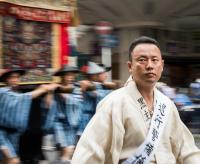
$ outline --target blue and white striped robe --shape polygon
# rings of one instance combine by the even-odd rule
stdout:
[[[40,107],[42,111],[42,126],[43,134],[46,135],[50,134],[54,134],[54,129],[56,116],[58,112],[57,105],[58,105],[56,101],[55,102],[55,97],[57,96],[53,95],[54,96],[52,100],[51,106],[48,108],[46,107],[45,102],[46,101],[42,101],[42,104],[41,102]]]
[[[93,82],[93,83],[95,86],[96,90],[94,91],[88,91],[84,92],[84,105],[82,107],[82,115],[79,127],[79,135],[81,135],[88,123],[95,113],[96,111],[96,107],[97,105],[105,96],[109,94],[112,90],[106,89],[103,88],[102,84],[97,82]]]
[[[4,127],[9,128],[17,129],[19,131],[23,131],[27,128],[29,115],[32,101],[31,92],[27,93],[17,93],[13,91],[8,87],[2,87],[4,88],[0,88],[0,126]]]
[[[14,157],[18,156],[18,151],[19,137],[22,132],[27,128],[28,124],[28,120],[30,111],[31,103],[31,93],[18,93],[14,92],[8,87],[2,87],[4,88],[0,88],[0,149],[4,148],[8,149],[11,158]]]
[[[81,115],[82,111],[81,111],[83,103],[83,98],[81,90],[79,87],[75,86],[75,88],[72,94],[64,94],[64,104],[62,105],[56,106],[60,109],[57,110],[59,111],[57,117],[54,130],[55,130],[56,142],[56,143],[62,147],[66,147],[71,145],[75,145],[77,141],[77,133],[80,122]]]

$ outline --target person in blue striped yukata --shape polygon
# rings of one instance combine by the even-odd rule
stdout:
[[[1,88],[0,89],[0,104],[1,108],[0,113],[0,152],[2,163],[11,164],[15,164],[20,163],[19,156],[18,158],[19,149],[18,151],[19,142],[19,138],[21,134],[25,131],[27,127],[30,108],[31,104],[31,100],[47,92],[54,90],[60,86],[57,84],[41,85],[36,89],[30,92],[24,93],[20,93],[17,91],[20,81],[20,77],[26,73],[26,71],[22,69],[14,69],[12,70],[7,70],[2,73],[0,77],[0,81],[6,84],[7,85]]]
[[[77,131],[79,126],[83,101],[82,90],[79,83],[75,81],[76,76],[79,72],[78,68],[73,66],[65,65],[65,66],[56,72],[55,72],[53,76],[57,76],[61,78],[61,85],[64,87],[69,87],[73,88],[71,93],[57,93],[53,95],[53,102],[51,103],[50,110],[54,111],[56,112],[51,112],[47,118],[52,118],[48,120],[54,120],[53,127],[53,129],[55,137],[55,141],[58,148],[60,152],[60,159],[57,160],[56,163],[65,163],[71,160],[75,146],[77,142]],[[52,124],[52,121],[46,121],[46,126]]]
[[[105,89],[103,85],[107,78],[107,72],[110,71],[111,68],[107,68],[103,65],[98,65],[97,63],[93,62],[88,62],[88,67],[87,71],[88,79],[90,80],[85,80],[81,81],[84,92],[84,105],[82,111],[82,115],[78,133],[79,137],[80,137],[88,123],[95,113],[97,104],[107,95],[113,90],[111,89]],[[94,86],[94,89],[92,90],[88,90],[89,86],[92,85]]]

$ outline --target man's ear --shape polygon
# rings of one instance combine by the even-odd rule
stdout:
[[[133,72],[132,71],[132,62],[131,61],[127,61],[128,69],[129,73]]]
[[[162,69],[164,69],[164,60],[162,60]]]

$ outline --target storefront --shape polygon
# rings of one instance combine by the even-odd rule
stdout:
[[[69,0],[67,1],[38,0],[34,1],[15,0],[10,0],[6,1],[1,1],[0,4],[0,68],[5,69],[22,68],[28,70],[28,74],[23,77],[22,81],[27,83],[38,82],[51,81],[52,79],[51,75],[52,71],[60,67],[68,62],[69,50],[69,41],[68,32],[67,28],[71,25],[72,17],[73,7]]]

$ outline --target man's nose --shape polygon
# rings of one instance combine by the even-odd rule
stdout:
[[[148,59],[146,67],[146,68],[150,69],[148,68],[153,68],[153,61],[149,59]]]

